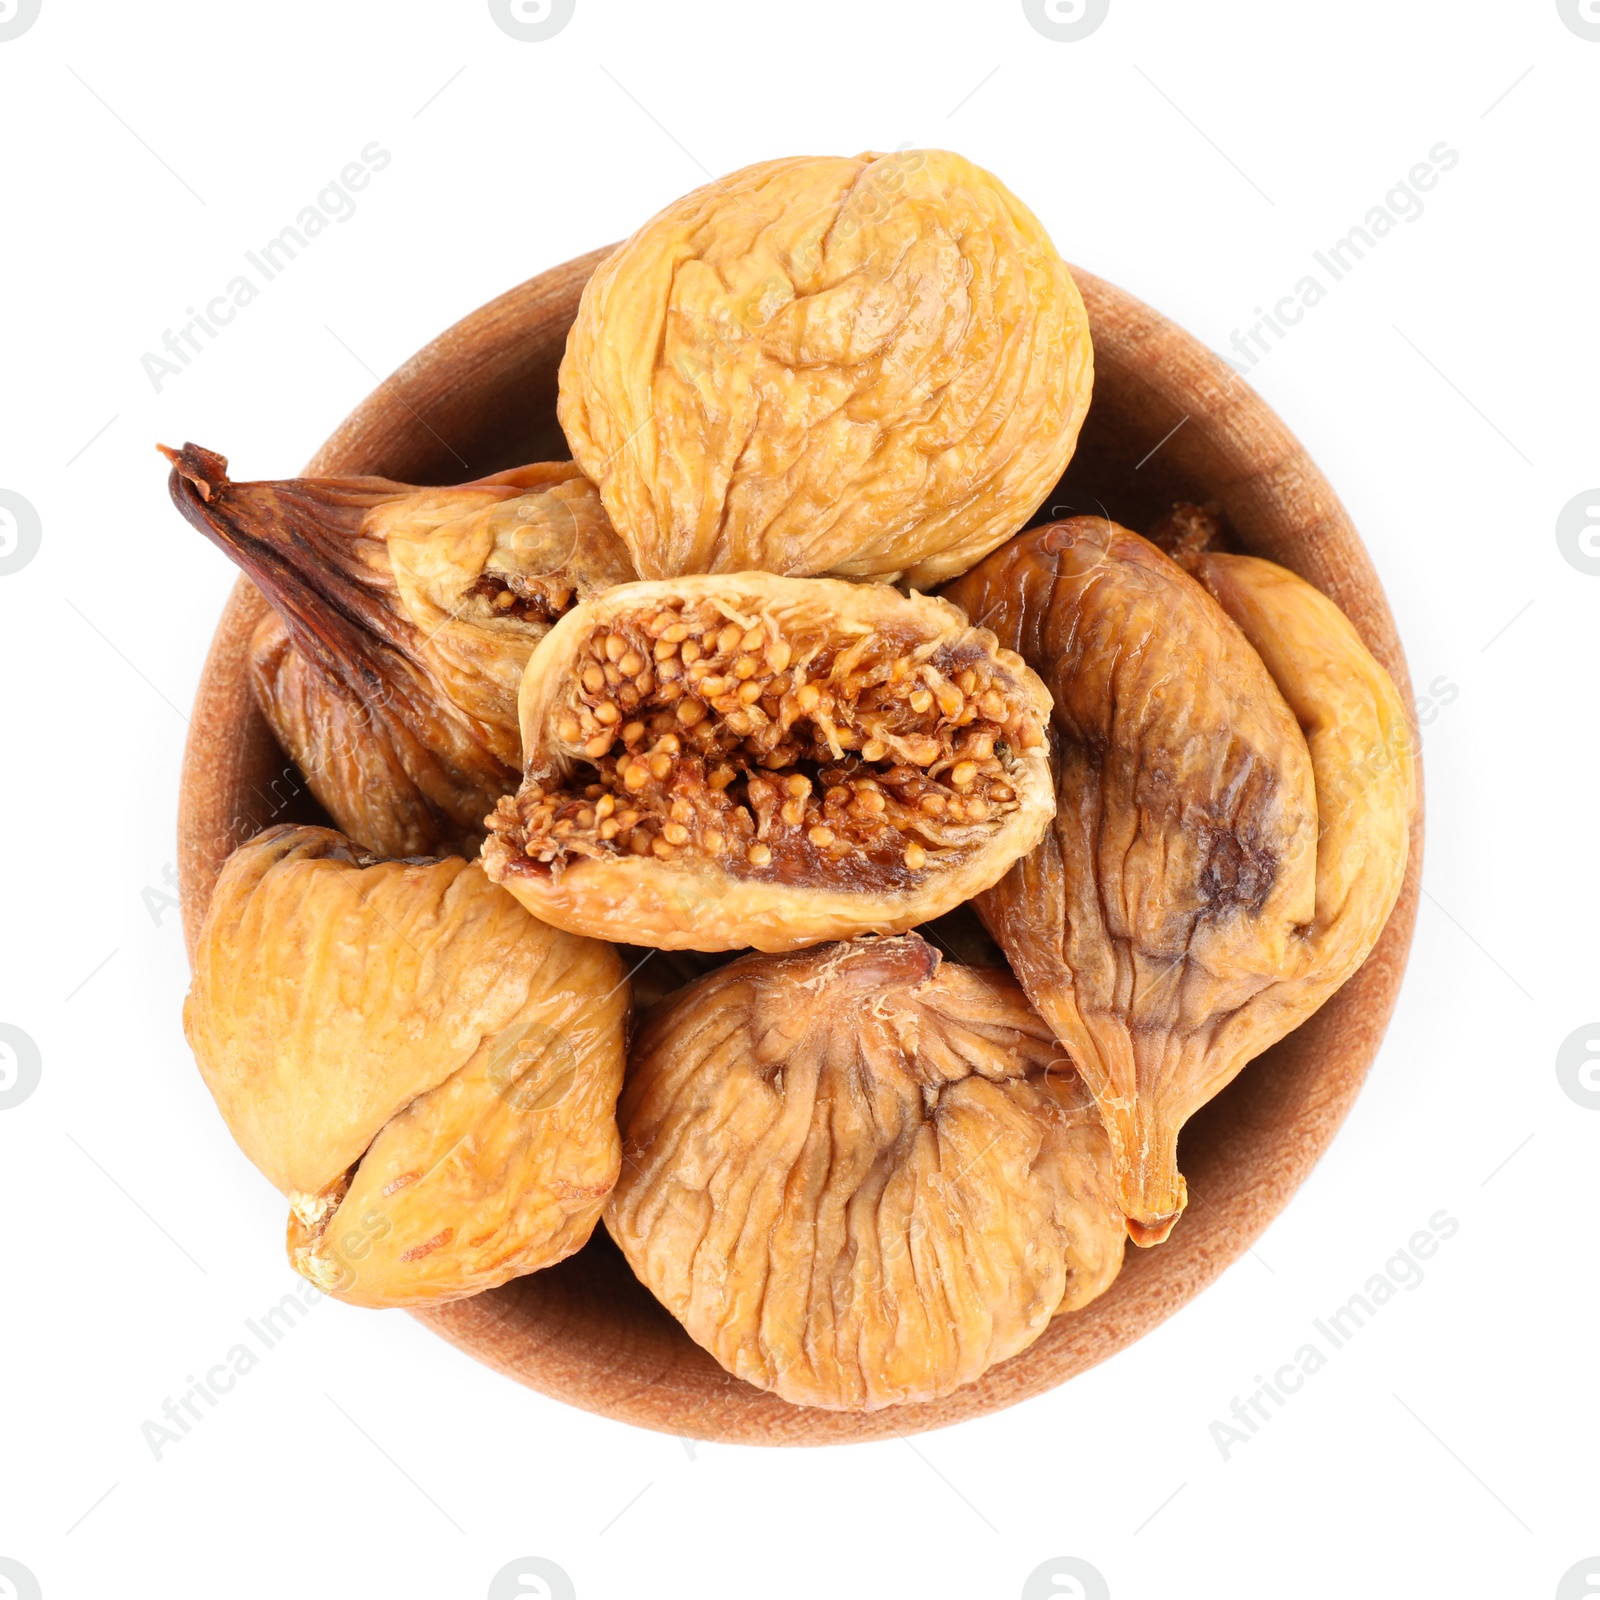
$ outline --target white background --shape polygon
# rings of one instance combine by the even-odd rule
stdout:
[[[1600,580],[1563,559],[1554,532],[1560,508],[1600,479],[1596,392],[1600,52],[1544,1],[1457,3],[1117,0],[1091,38],[1052,43],[1014,1],[790,6],[583,1],[557,38],[516,43],[477,0],[451,4],[44,3],[34,27],[0,46],[0,487],[27,497],[43,526],[38,556],[0,579],[4,876],[0,1019],[37,1042],[40,1086],[0,1117],[0,1550],[29,1568],[44,1596],[483,1595],[504,1563],[531,1554],[559,1563],[580,1596],[1015,1595],[1049,1557],[1091,1561],[1116,1597],[1553,1596],[1572,1564],[1599,1555],[1596,1198],[1600,1115],[1561,1091],[1554,1062],[1562,1039],[1597,1017],[1594,685]],[[914,1440],[815,1451],[696,1446],[585,1415],[500,1380],[405,1317],[324,1303],[179,1444],[154,1460],[140,1428],[287,1289],[282,1202],[231,1145],[186,1052],[178,1016],[188,976],[170,886],[184,719],[233,570],[171,511],[153,442],[195,439],[230,455],[236,477],[291,475],[379,377],[463,313],[532,273],[621,235],[706,177],[775,155],[949,145],[994,170],[1039,213],[1065,255],[1144,298],[1220,351],[1442,140],[1460,162],[1250,377],[1324,467],[1367,540],[1395,608],[1424,710],[1428,808],[1425,896],[1401,1004],[1367,1088],[1327,1157],[1253,1251],[1167,1324],[1097,1370],[1013,1411]],[[349,219],[330,228],[159,393],[140,362],[372,140],[393,154]],[[1460,1223],[1415,1288],[1399,1295],[1227,1461],[1209,1428],[1442,1208]]]

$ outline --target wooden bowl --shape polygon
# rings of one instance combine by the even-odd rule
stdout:
[[[795,1407],[726,1375],[634,1278],[602,1227],[584,1250],[560,1265],[456,1304],[414,1314],[432,1330],[502,1373],[548,1395],[629,1423],[702,1439],[771,1444],[826,1444],[921,1431],[985,1414],[1048,1390],[1121,1349],[1182,1307],[1250,1246],[1302,1181],[1343,1120],[1375,1054],[1395,1002],[1416,917],[1422,842],[1420,807],[1405,886],[1381,940],[1363,967],[1316,1015],[1260,1058],[1183,1130],[1180,1155],[1191,1204],[1168,1244],[1130,1253],[1115,1287],[1082,1312],[1056,1320],[1033,1346],[946,1399],[862,1416]],[[1341,605],[1412,705],[1407,669],[1392,617],[1367,554],[1333,491],[1282,423],[1249,387],[1186,333],[1108,283],[1078,273],[1092,323],[1097,373],[1093,405],[1070,471],[1041,513],[1100,510],[1141,531],[1178,499],[1220,501],[1243,548],[1294,569]],[[557,369],[583,285],[606,251],[598,251],[533,278],[465,318],[406,363],[343,423],[306,468],[307,475],[376,474],[425,485],[454,483],[524,462],[568,457],[555,417]],[[191,952],[218,870],[229,851],[271,822],[322,819],[252,702],[246,675],[246,644],[266,602],[242,579],[227,603],[201,677],[182,777],[179,823],[183,910]]]

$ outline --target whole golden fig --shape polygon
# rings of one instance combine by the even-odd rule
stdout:
[[[232,854],[218,882],[198,944],[184,1026],[203,1076],[240,1148],[290,1200],[289,1254],[295,1268],[329,1294],[362,1306],[408,1306],[457,1299],[561,1260],[588,1240],[621,1159],[613,1111],[622,1080],[628,985],[612,947],[566,934],[538,922],[465,860],[374,861],[330,829],[271,828]]]
[[[1092,390],[1092,353],[1086,312],[1070,273],[1036,218],[992,175],[949,151],[913,150],[887,155],[783,159],[749,167],[673,202],[603,262],[585,289],[560,372],[559,417],[577,461],[595,482],[642,578],[742,570],[894,578],[922,587],[963,571],[1025,523],[1059,478],[1073,450]]]
[[[1107,1288],[1120,1268],[1125,1236],[1104,1132],[1091,1097],[1010,974],[941,963],[938,951],[914,934],[741,958],[679,991],[655,1010],[634,1047],[621,1108],[625,1168],[607,1207],[607,1225],[637,1276],[731,1374],[797,1404],[844,1410],[870,1410],[944,1395],[1032,1343],[1057,1313],[1080,1308]]]
[[[1261,1051],[1300,1023],[1357,968],[1383,928],[1403,877],[1414,786],[1408,722],[1394,686],[1332,602],[1283,569],[1249,557],[1197,555],[1193,527],[1173,531],[1205,588],[1147,540],[1102,519],[1076,518],[1024,533],[946,590],[1028,660],[1053,693],[1057,815],[1040,845],[976,901],[981,915],[1094,1093],[1107,1125],[1131,1237],[1144,1244],[1165,1239],[1187,1200],[1176,1149],[1181,1125]]]
[[[1208,551],[1195,556],[1191,569],[1258,651],[1302,728],[1313,767],[1319,821],[1315,911],[1291,963],[1228,1042],[1249,1056],[1256,1053],[1309,1015],[1356,970],[1376,942],[1400,893],[1408,860],[1410,826],[1417,802],[1416,744],[1405,704],[1393,681],[1334,602],[1289,570],[1257,557]]]
[[[341,830],[383,856],[475,851],[485,815],[515,784],[520,758],[515,699],[526,659],[552,622],[583,596],[635,575],[593,488],[572,463],[536,464],[449,489],[418,488],[375,478],[232,482],[224,458],[193,444],[166,453],[173,464],[170,493],[186,518],[244,569],[276,609],[259,624],[251,644],[251,687],[279,742],[304,772],[312,792]]]

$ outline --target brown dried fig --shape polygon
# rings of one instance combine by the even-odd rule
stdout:
[[[670,949],[789,949],[867,931],[898,932],[952,908],[994,881],[1041,837],[1053,805],[1044,737],[1050,701],[1036,676],[945,602],[879,585],[745,573],[621,585],[580,604],[554,627],[529,660],[520,701],[527,781],[491,818],[484,866],[537,916],[572,931]]]
[[[233,483],[220,456],[189,444],[170,456],[172,496],[183,514],[247,572],[275,607],[252,639],[251,670],[257,700],[283,748],[300,766],[313,793],[341,829],[382,855],[401,856],[440,851],[473,853],[482,837],[482,818],[514,786],[520,761],[515,704],[522,671],[535,643],[577,598],[635,576],[592,487],[571,463],[528,466],[455,488],[420,489],[375,478]]]
[[[1191,568],[1255,648],[1281,690],[1307,741],[1316,784],[1318,830],[1315,914],[1297,952],[1300,960],[1254,1003],[1230,1044],[1252,1056],[1305,1019],[1358,968],[1382,932],[1404,880],[1417,793],[1416,747],[1406,707],[1392,679],[1366,648],[1350,621],[1331,600],[1289,570],[1260,558],[1224,553],[1197,553]]]
[[[672,203],[606,259],[586,286],[561,369],[559,417],[577,461],[595,481],[642,577],[743,570],[895,578],[922,588],[963,571],[1028,520],[1070,460],[1093,387],[1088,317],[1072,277],[1037,219],[992,175],[948,151],[914,150],[887,155],[786,159],[750,166]]]
[[[1256,653],[1206,592],[1149,543],[1103,519],[1080,518],[1025,532],[949,589],[950,594],[1036,666],[1053,694],[1058,813],[1040,846],[979,901],[979,909],[1025,988],[1081,1070],[1105,1117],[1131,1233],[1141,1243],[1164,1238],[1186,1202],[1175,1146],[1181,1123],[1233,1076],[1245,1059],[1217,1047],[1241,1008],[1276,981],[1314,910],[1316,819],[1311,763],[1295,720]]]
[[[290,1199],[289,1254],[294,1268],[333,1296],[364,1306],[410,1306],[464,1297],[563,1259],[587,1241],[621,1160],[613,1110],[622,1080],[628,987],[613,949],[546,927],[464,860],[375,861],[327,828],[275,827],[237,850],[223,869],[201,934],[184,1021],[189,1042],[226,1123],[247,1156]]]
[[[1294,578],[1292,590],[1262,582],[1259,562],[1212,557],[1245,633],[1201,586],[1147,541],[1105,520],[1082,518],[1027,531],[947,591],[1036,667],[1053,692],[1058,813],[1043,843],[977,903],[1022,983],[1093,1089],[1110,1137],[1131,1237],[1143,1244],[1165,1239],[1187,1199],[1175,1159],[1178,1129],[1252,1058],[1307,1017],[1363,960],[1386,919],[1403,873],[1411,784],[1405,721],[1393,687],[1331,603]],[[1382,764],[1363,773],[1354,751]],[[1318,725],[1341,721],[1337,736]]]
[[[634,1047],[621,1108],[625,1168],[606,1210],[607,1225],[638,1277],[730,1373],[796,1404],[867,1411],[944,1395],[1029,1345],[1057,1312],[1079,1308],[1108,1287],[1121,1265],[1124,1233],[1104,1134],[1090,1096],[1010,975],[941,963],[937,950],[914,935],[742,958],[686,988],[653,1015]]]

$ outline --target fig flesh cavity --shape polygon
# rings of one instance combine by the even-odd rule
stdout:
[[[730,1373],[799,1405],[867,1411],[944,1395],[1034,1341],[1055,1314],[1083,1306],[1110,1285],[1121,1265],[1124,1233],[1105,1136],[1091,1098],[1011,975],[948,964],[916,934],[740,958],[679,992],[654,1012],[634,1046],[620,1112],[625,1168],[606,1210],[607,1225],[637,1276]]]
[[[342,830],[384,856],[477,849],[486,812],[515,785],[520,762],[515,699],[526,659],[553,619],[588,593],[634,577],[623,547],[609,526],[595,490],[570,462],[524,467],[457,488],[419,489],[378,478],[231,482],[223,457],[190,444],[170,456],[172,496],[184,515],[243,568],[275,607],[251,640],[251,673],[256,699],[284,750],[299,764],[314,795]]]
[[[949,151],[912,150],[886,154],[775,160],[746,168],[673,202],[605,260],[586,286],[560,371],[559,418],[577,461],[595,481],[642,578],[741,570],[895,578],[923,588],[964,570],[1024,524],[1056,482],[1072,454],[1093,386],[1088,316],[1070,273],[1037,219],[994,176]]]
[[[622,1080],[628,985],[615,951],[542,925],[465,860],[375,861],[331,829],[271,828],[232,854],[220,878],[199,940],[185,1032],[222,1116],[246,1155],[290,1199],[289,1252],[293,1266],[327,1293],[363,1306],[409,1306],[457,1299],[560,1260],[587,1241],[621,1161],[613,1111]]]
[[[580,604],[556,625],[531,656],[520,695],[526,781],[491,817],[484,866],[536,915],[571,931],[663,948],[784,950],[868,931],[900,931],[950,910],[996,880],[1045,830],[1053,803],[1044,735],[1050,701],[1036,675],[945,602],[879,585],[745,573],[621,585]]]
[[[1130,1234],[1140,1244],[1165,1239],[1187,1200],[1176,1157],[1178,1129],[1271,1039],[1242,1020],[1311,954],[1305,935],[1316,915],[1318,813],[1312,762],[1296,719],[1254,648],[1208,593],[1152,544],[1106,520],[1079,518],[1026,531],[945,591],[1041,673],[1054,698],[1057,815],[1039,846],[978,900],[978,908],[1028,993],[1093,1090],[1108,1130]]]

